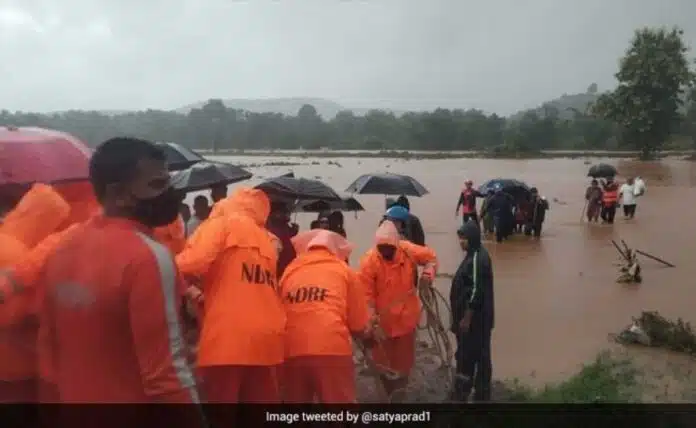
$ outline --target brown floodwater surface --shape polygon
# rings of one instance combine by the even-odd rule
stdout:
[[[411,175],[422,183],[431,193],[421,198],[410,198],[412,212],[420,217],[425,229],[427,244],[436,250],[440,261],[440,273],[453,273],[462,257],[455,232],[461,221],[455,214],[455,207],[464,179],[473,179],[476,185],[494,177],[517,178],[538,189],[549,200],[550,206],[541,241],[519,236],[506,243],[484,242],[493,257],[496,294],[496,325],[493,337],[493,364],[496,378],[521,378],[533,383],[555,381],[575,372],[580,364],[588,362],[609,345],[607,334],[618,332],[643,310],[657,310],[665,316],[695,322],[696,278],[696,229],[692,220],[696,214],[696,163],[671,159],[654,163],[593,159],[593,164],[602,161],[615,164],[621,174],[643,176],[647,185],[646,194],[639,201],[635,220],[625,221],[619,211],[615,225],[589,225],[581,220],[589,164],[580,159],[532,160],[519,161],[466,159],[446,160],[414,160],[359,158],[334,158],[331,166],[326,158],[285,158],[281,161],[303,163],[297,166],[248,168],[256,175],[253,180],[235,185],[253,185],[266,178],[293,170],[297,176],[321,179],[341,192],[362,173],[391,172]],[[375,229],[384,211],[385,197],[376,195],[356,195],[367,211],[345,214],[348,237],[358,247],[351,258],[352,266],[371,245]],[[630,247],[641,249],[676,264],[677,268],[671,269],[642,257],[644,282],[639,285],[616,284],[618,255],[610,239],[624,239]],[[254,164],[282,160],[256,157],[219,157],[215,159],[242,164]],[[317,215],[299,214],[296,220],[304,230]],[[446,297],[449,290],[449,279],[440,278],[437,285]]]

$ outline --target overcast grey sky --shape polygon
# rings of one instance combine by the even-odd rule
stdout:
[[[613,86],[617,63],[636,27],[648,25],[681,25],[689,42],[696,48],[696,0],[681,0],[313,0],[0,0],[0,108],[28,110],[174,108],[209,98],[323,97],[356,108],[430,109],[437,106],[472,108],[507,114],[568,93],[583,92],[590,83],[597,82],[601,89]]]

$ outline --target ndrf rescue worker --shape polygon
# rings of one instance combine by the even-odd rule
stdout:
[[[359,274],[367,299],[379,321],[379,326],[387,338],[373,347],[372,357],[377,364],[387,367],[399,375],[399,379],[382,378],[385,390],[390,396],[397,391],[405,389],[415,358],[415,347],[416,329],[420,318],[421,306],[416,286],[430,286],[436,274],[437,260],[435,252],[428,247],[419,246],[400,238],[398,231],[391,221],[386,220],[378,228],[375,239],[375,246],[364,255],[360,262]],[[419,282],[417,278],[419,266],[423,268]]]
[[[195,278],[200,282],[204,297],[202,323],[198,349],[197,362],[203,381],[203,388],[208,401],[214,403],[271,403],[280,401],[276,369],[284,360],[285,313],[278,293],[276,272],[279,247],[265,227],[270,211],[270,202],[266,194],[257,189],[237,188],[232,195],[216,204],[210,216],[189,239],[186,247],[175,259],[183,275]]]
[[[0,227],[0,403],[21,402],[33,402],[37,399],[38,376],[37,369],[38,365],[36,345],[37,325],[33,293],[25,293],[27,284],[14,272],[14,267],[27,259],[37,245],[60,228],[70,216],[70,207],[63,197],[50,186],[36,183],[21,199],[17,205],[8,213]]]
[[[357,275],[345,262],[352,250],[352,245],[338,234],[328,230],[316,229],[301,233],[292,239],[298,256],[287,268],[281,280],[280,288],[287,317],[285,340],[286,359],[283,370],[282,385],[286,402],[297,403],[356,403],[355,372],[351,337],[364,341],[370,337],[370,318],[367,302]]]
[[[114,138],[103,143],[94,152],[90,161],[90,180],[103,212],[64,237],[46,261],[36,287],[43,292],[39,312],[39,366],[48,401],[67,403],[173,403],[192,404],[186,413],[192,426],[205,426],[198,390],[191,367],[187,361],[188,351],[185,344],[182,317],[185,290],[170,251],[152,238],[152,229],[172,223],[178,214],[181,195],[171,187],[164,153],[151,142],[130,138]],[[108,425],[105,420],[96,425]]]

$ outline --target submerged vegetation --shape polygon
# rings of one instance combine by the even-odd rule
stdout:
[[[641,315],[633,320],[633,325],[616,336],[616,341],[620,343],[629,345],[636,344],[641,344],[647,346],[661,348],[681,353],[692,355],[696,355],[696,336],[690,324],[679,318],[675,321],[672,321],[659,314],[659,312],[654,311],[652,312],[642,312]]]

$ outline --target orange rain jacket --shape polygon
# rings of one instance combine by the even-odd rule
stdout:
[[[224,200],[217,203],[209,218],[203,222],[189,239],[185,248],[175,259],[183,275],[200,278],[204,295],[203,319],[198,351],[198,365],[203,367],[225,365],[268,366],[282,363],[284,359],[284,334],[286,318],[277,290],[276,277],[277,250],[264,226],[270,211],[269,198],[260,190],[248,188],[238,188],[234,193]]]
[[[368,325],[369,312],[362,288],[356,275],[345,262],[353,247],[341,236],[328,230],[315,229],[298,235],[291,240],[298,255],[287,267],[280,283],[280,287],[287,316],[287,323],[285,340],[286,357],[338,355],[352,355],[351,333],[364,333]]]
[[[156,240],[166,246],[175,255],[181,252],[184,248],[186,244],[186,231],[184,222],[182,217],[180,214],[173,222],[168,225],[153,229],[153,235]]]
[[[96,212],[100,211],[101,207],[95,197],[91,183],[86,180],[77,182],[61,183],[53,185],[56,191],[70,204],[71,210],[67,223],[71,224],[84,222],[95,215]]]
[[[0,268],[4,269],[3,282],[4,295],[8,298],[13,299],[6,294],[22,291],[12,286],[18,284],[10,274],[12,267],[23,260],[37,244],[53,232],[66,221],[70,213],[70,205],[50,186],[36,183],[24,196],[13,210],[5,218],[0,228]],[[31,379],[36,376],[36,321],[24,311],[26,301],[22,301],[19,308],[13,304],[0,304],[0,318],[3,322],[0,326],[0,380],[16,380]]]
[[[389,221],[384,221],[378,230],[376,243],[397,246],[393,261],[386,261],[375,247],[369,250],[361,259],[358,274],[367,296],[368,302],[373,305],[380,320],[380,325],[387,337],[398,337],[412,332],[417,326],[420,318],[421,304],[415,289],[417,270],[418,266],[425,266],[423,275],[434,277],[437,266],[437,258],[435,253],[431,248],[417,245],[405,240],[400,240],[395,226]]]
[[[150,237],[150,230],[131,220],[98,216],[64,238],[46,262],[37,287],[42,292],[38,341],[40,374],[43,381],[55,387],[60,402],[69,403],[86,402],[109,403],[197,403],[199,399],[192,371],[188,363],[181,311],[185,290],[170,251]]]

